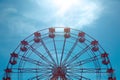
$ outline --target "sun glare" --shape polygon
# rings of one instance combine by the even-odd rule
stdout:
[[[59,26],[68,26],[72,27],[70,26],[81,27],[79,28],[86,26],[91,26],[88,24],[91,24],[95,22],[100,16],[102,12],[103,8],[103,7],[100,2],[101,1],[95,0],[90,1],[92,0],[46,0],[48,1],[43,0],[43,2],[42,2],[39,0],[37,0],[37,4],[41,7],[42,7],[43,10],[47,9],[49,12],[46,14],[42,14],[46,16],[42,16],[46,22],[52,22],[49,24],[56,26],[56,25]],[[42,5],[40,4],[43,3]]]
[[[74,5],[77,0],[53,0],[53,2],[56,6],[61,7],[69,7],[73,5],[73,3]]]
[[[66,23],[69,23],[71,27],[72,26],[78,26],[78,25],[82,27],[85,25],[91,24],[91,23],[97,19],[101,11],[101,8],[98,2],[97,1],[81,0],[52,0],[53,5],[56,7],[57,7],[58,11],[57,9],[55,16],[56,15],[55,17],[60,18],[61,21],[59,21],[63,23],[61,23],[60,24],[64,23],[62,24],[67,25],[69,25]],[[59,22],[57,23],[58,24],[59,24]],[[63,19],[63,22],[62,21]]]
[[[53,0],[53,5],[55,5],[55,8],[56,6],[59,10],[58,14],[62,16],[63,15],[73,6],[79,1],[77,0]]]

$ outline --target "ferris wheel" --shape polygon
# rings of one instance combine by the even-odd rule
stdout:
[[[100,45],[97,40],[93,38],[84,32],[79,30],[74,29],[67,27],[50,27],[52,28],[48,28],[37,31],[32,34],[24,39],[25,40],[22,40],[15,50],[10,54],[10,57],[9,62],[5,70],[4,77],[3,75],[3,80],[116,80],[115,73],[114,75],[114,70],[111,65],[110,60],[108,56],[108,54]]]

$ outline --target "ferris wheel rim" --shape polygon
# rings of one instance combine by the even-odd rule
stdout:
[[[61,74],[58,74],[59,76],[64,75],[64,78],[61,78],[61,79],[65,79],[66,80],[66,77],[65,76],[66,73],[64,72],[64,74],[62,74],[62,72],[59,71],[63,71],[63,69],[62,69],[63,67],[60,67],[65,64],[61,64],[62,62],[60,62],[60,65],[58,65],[58,67],[56,67],[56,70],[58,70]],[[65,45],[65,43],[67,38],[71,37],[71,35],[70,36],[68,34],[73,34],[68,30],[68,31],[64,32],[63,33],[65,34],[66,33],[67,35],[64,35],[65,38],[64,38],[64,44],[63,45]],[[55,62],[54,59],[52,59],[52,56],[50,54],[49,50],[48,51],[46,46],[45,44],[44,41],[43,42],[41,37],[41,42],[42,42],[42,44],[44,46],[44,48],[46,48],[48,55],[51,58],[51,60],[53,60],[54,64],[55,64]],[[40,31],[43,31],[48,29],[56,29],[56,28],[61,28],[61,27],[51,27],[51,28],[46,28],[35,32],[40,32]],[[65,29],[67,30],[67,29],[74,30],[79,32],[84,32],[82,31],[66,27],[65,28],[63,27],[64,30],[65,31]],[[23,41],[26,41],[30,37],[35,34],[34,33],[24,39]],[[39,53],[39,52],[37,52],[37,50],[34,49],[32,46],[28,44],[33,51],[36,51],[36,53]],[[96,39],[93,38],[87,34],[85,33],[87,37],[87,36],[93,39],[92,40],[97,42]],[[109,62],[109,64],[107,65],[107,67],[110,67],[110,69],[112,69],[111,63]],[[14,53],[17,49],[22,44],[20,43],[19,46],[14,50]],[[51,38],[53,38],[53,41],[55,36],[57,36],[57,35],[52,35]],[[99,46],[100,48],[102,48],[103,51],[106,51],[100,46],[100,44],[97,45]],[[54,77],[54,75],[53,75],[53,78],[58,79],[58,77]],[[96,47],[96,43],[93,44],[92,46],[95,46]],[[88,46],[83,49],[84,52],[84,49],[86,50],[86,48],[88,48],[89,46]],[[96,70],[101,70],[101,68],[98,68],[98,69],[96,68]],[[13,66],[13,65],[11,65],[9,62],[8,67],[9,68],[9,65]],[[85,78],[86,80],[87,78],[83,77],[83,76],[81,76],[81,78]],[[106,57],[104,54],[105,58],[107,58],[107,59],[110,60],[108,59],[108,56]],[[54,72],[52,74],[57,74],[56,72]],[[46,34],[49,35],[50,32]],[[48,38],[50,38],[50,36],[47,36]],[[54,31],[53,32],[51,32],[52,34],[54,33]],[[94,52],[94,48],[92,52]],[[62,57],[60,61],[62,61]],[[112,72],[108,72],[108,73],[112,73]],[[64,46],[63,46],[63,49],[64,49]],[[65,52],[62,52],[62,54]],[[76,55],[76,56],[79,56],[79,55]],[[99,72],[99,74],[102,74]],[[27,44],[25,43],[26,46]],[[73,59],[74,60],[76,57]],[[87,39],[85,39],[86,41]],[[43,56],[42,54],[41,56]],[[66,67],[65,65],[64,67]],[[13,68],[11,67],[11,69]],[[100,78],[99,80],[101,80]],[[91,45],[92,43],[90,44]],[[64,50],[61,50],[64,51]],[[55,65],[52,65],[55,66]],[[109,69],[109,68],[106,68]],[[63,56],[61,55],[61,56]],[[95,55],[95,56],[97,56]],[[22,59],[21,60],[22,61]],[[69,62],[69,63],[71,63]],[[20,68],[18,67],[18,68]],[[97,73],[95,72],[95,73]],[[82,75],[82,73],[81,74]],[[56,32],[55,32],[56,33]],[[62,35],[63,36],[63,35]],[[77,35],[78,36],[78,35]],[[83,38],[83,37],[82,38]],[[29,43],[29,42],[28,42]],[[97,50],[98,51],[98,50]],[[19,54],[18,54],[19,55]],[[44,58],[45,59],[45,58]],[[72,60],[71,61],[72,61]],[[51,63],[51,62],[50,62]],[[20,64],[20,63],[19,64]],[[59,70],[60,69],[60,70]],[[107,72],[106,72],[107,73]],[[62,76],[63,77],[63,76]]]

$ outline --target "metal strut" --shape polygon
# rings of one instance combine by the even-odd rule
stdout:
[[[42,39],[41,38],[41,42],[47,53],[52,61],[53,61],[54,65],[56,65],[56,63],[52,56],[50,52],[46,46]]]
[[[91,48],[88,46],[90,45],[86,46],[83,50],[79,52],[74,56],[73,56],[72,60],[71,58],[68,62],[65,63],[68,65],[72,63],[76,60],[84,53]]]

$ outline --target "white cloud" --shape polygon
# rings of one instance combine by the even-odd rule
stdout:
[[[0,14],[0,22],[1,22],[6,19],[9,15],[13,13],[17,13],[17,9],[13,7],[6,7],[8,8],[1,9]]]
[[[4,12],[9,13],[17,13],[17,9],[12,7],[10,7],[5,9],[4,8]]]
[[[14,35],[12,34],[16,35],[23,36],[26,34],[26,35],[30,34],[35,31],[38,30],[35,26],[36,26],[36,23],[35,23],[29,19],[25,17],[23,17],[19,12],[18,14],[18,10],[16,8],[12,7],[7,7],[3,9],[0,11],[1,15],[0,16],[0,24],[2,24],[1,28],[2,27],[5,27],[7,31],[8,29],[9,33],[8,31],[9,35]]]
[[[26,35],[26,36],[34,32],[35,31],[37,31],[37,28],[35,27],[36,26],[28,22],[24,22],[24,20],[20,20],[16,19],[14,20],[9,23],[8,22],[8,26],[12,26],[10,27],[9,28],[12,34],[16,33],[15,36],[17,34],[18,36],[18,34],[22,36]],[[13,21],[17,20],[16,21],[16,22]]]
[[[61,25],[59,26],[63,25],[62,26],[78,27],[79,25],[79,27],[90,26],[90,24],[96,23],[95,22],[100,16],[102,12],[103,8],[103,7],[100,3],[100,1],[95,0],[89,1],[91,0],[52,0],[44,1],[36,0],[37,5],[40,7],[42,7],[43,10],[42,9],[41,12],[44,10],[47,9],[52,10],[47,12],[48,13],[43,13],[41,18],[41,15],[37,15],[35,16],[39,19],[37,20],[42,20],[48,24],[57,26]],[[43,16],[47,16],[48,17],[43,17]]]
[[[29,33],[33,32],[37,30],[41,27],[40,23],[43,23],[42,28],[46,23],[45,27],[47,24],[47,27],[55,26],[58,27],[63,27],[65,26],[79,28],[86,26],[88,26],[93,23],[99,18],[103,8],[99,2],[95,0],[94,1],[84,0],[46,0],[31,0],[34,5],[35,5],[33,9],[29,9],[25,11],[26,10],[20,11],[19,12],[16,8],[12,7],[8,7],[4,9],[3,9],[2,13],[0,17],[1,18],[0,23],[1,21],[3,22],[7,21],[7,25],[11,28],[9,28],[11,32],[17,31],[16,32],[19,34],[25,33]],[[38,27],[39,24],[40,27]],[[32,20],[34,21],[31,21]],[[37,25],[37,28],[36,26]]]
[[[67,25],[70,26],[78,27],[76,26],[82,27],[88,25],[89,25],[95,22],[95,20],[99,17],[102,10],[102,8],[98,3],[98,2],[91,1],[85,0],[79,0],[75,1],[78,2],[74,5],[69,6],[69,8],[67,8],[66,12],[62,12],[64,13],[59,12],[59,10],[56,12],[58,12],[56,17],[58,17],[58,20],[60,15],[61,19],[61,22],[63,19],[65,23],[62,22],[62,24],[66,25],[67,27]],[[61,18],[61,15],[62,13],[63,16]],[[60,20],[58,23],[59,25]]]
[[[66,14],[68,10],[71,10],[69,9],[73,7],[71,6],[75,6],[73,5],[77,4],[78,0],[52,0],[52,4],[56,7],[57,7],[58,10],[56,14],[57,16],[64,17],[64,14]]]

